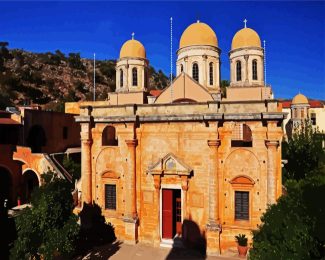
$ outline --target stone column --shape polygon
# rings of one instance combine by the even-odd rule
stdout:
[[[183,213],[182,211],[183,216],[183,219],[188,219],[188,215],[187,200],[188,183],[188,176],[184,175],[182,176],[181,177],[181,186],[183,193],[184,197],[182,203],[183,203],[182,208],[183,206]]]
[[[276,201],[276,195],[277,171],[277,164],[276,166],[277,158],[277,148],[279,144],[280,143],[276,140],[266,140],[267,152],[268,161],[267,166],[267,203],[270,204],[274,204]]]
[[[213,228],[217,226],[218,225],[219,215],[218,206],[219,208],[218,183],[218,148],[220,144],[220,140],[208,140],[208,144],[210,148],[210,161],[209,182],[209,217],[208,226],[209,228]]]
[[[128,171],[126,175],[126,196],[125,201],[126,203],[125,208],[125,212],[123,220],[125,223],[125,233],[124,242],[128,244],[133,244],[137,243],[138,239],[138,219],[136,205],[136,153],[137,139],[125,140],[128,147],[129,152],[128,165]]]
[[[84,203],[91,204],[92,202],[92,178],[91,159],[91,152],[92,140],[90,136],[90,132],[81,132],[81,155],[82,181],[82,202]],[[90,126],[88,129],[88,131],[90,131]]]
[[[210,255],[220,255],[219,248],[219,235],[220,229],[218,224],[219,220],[219,207],[220,203],[218,187],[219,182],[218,169],[218,148],[220,144],[220,140],[208,140],[208,144],[210,148],[210,155],[209,188],[209,218],[206,227],[207,249],[207,253]]]
[[[208,76],[207,61],[207,55],[203,55],[202,58],[203,58],[202,71],[203,83],[202,85],[206,87],[208,86],[207,81],[208,83],[208,78],[207,74]]]
[[[136,138],[131,140],[127,140],[125,141],[128,147],[129,153],[128,165],[127,182],[127,187],[126,206],[126,212],[125,217],[131,218],[134,219],[137,217],[136,202],[136,150],[137,142]]]
[[[155,189],[154,196],[154,203],[155,201],[157,215],[156,216],[156,221],[157,221],[155,238],[154,242],[154,246],[157,246],[157,248],[160,244],[160,196],[161,180],[161,176],[159,175],[154,175],[154,185]]]
[[[245,63],[245,82],[249,82],[249,79],[248,76],[249,78],[248,73],[248,60],[249,56],[248,55],[244,55]]]

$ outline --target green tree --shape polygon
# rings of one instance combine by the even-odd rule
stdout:
[[[81,177],[81,163],[78,163],[76,162],[72,159],[66,156],[63,159],[63,165],[66,170],[70,173],[73,179],[73,186],[75,181],[75,180],[79,180]]]
[[[221,80],[221,87],[220,85],[221,89],[222,97],[226,97],[226,91],[227,87],[231,86],[230,85],[230,82],[227,80]]]
[[[323,167],[324,157],[325,153],[322,147],[323,136],[316,127],[314,130],[310,121],[306,120],[296,127],[292,136],[287,141],[283,142],[282,157],[289,161],[285,166],[285,171],[284,180],[292,179],[299,180],[308,177],[307,175],[314,175],[322,171]]]
[[[73,200],[69,183],[64,180],[57,177],[51,172],[43,175],[43,185],[38,189],[33,192],[31,201],[32,207],[23,210],[22,214],[18,216],[16,220],[17,232],[17,238],[11,251],[10,259],[53,259],[53,255],[59,255],[65,257],[74,251],[74,242],[79,231],[79,226],[77,223],[77,217],[72,213],[73,207]]]
[[[325,208],[324,203],[320,202],[320,199],[325,197],[325,178],[321,175],[299,181],[288,181],[288,191],[287,195],[283,196],[279,199],[277,204],[271,205],[261,219],[263,223],[257,231],[253,232],[253,247],[250,251],[250,259],[259,259],[263,260],[274,259],[292,260],[299,259],[324,259],[325,255]]]

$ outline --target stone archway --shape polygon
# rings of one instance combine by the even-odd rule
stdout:
[[[0,166],[0,208],[3,208],[5,200],[7,200],[7,208],[11,207],[12,205],[12,177],[10,171],[5,168]]]
[[[32,192],[38,187],[40,186],[39,181],[37,174],[33,171],[32,170],[28,170],[23,173],[23,190],[24,202],[30,202]]]

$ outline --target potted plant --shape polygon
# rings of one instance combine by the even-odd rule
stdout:
[[[235,235],[236,241],[238,244],[237,249],[238,247],[239,256],[245,257],[247,253],[248,248],[247,243],[248,239],[245,234],[240,234],[236,236]]]

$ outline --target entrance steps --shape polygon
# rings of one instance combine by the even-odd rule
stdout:
[[[176,236],[172,239],[161,239],[160,247],[171,248],[184,248],[183,241],[182,242],[182,237],[178,235],[174,235]]]

